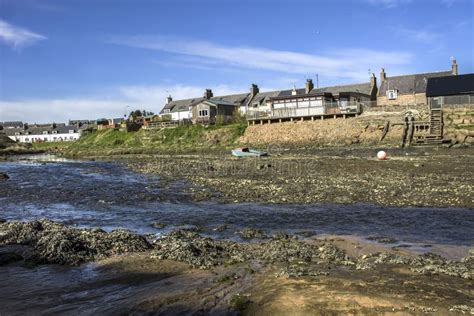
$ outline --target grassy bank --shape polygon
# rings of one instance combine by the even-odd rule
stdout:
[[[136,132],[126,132],[115,130],[107,130],[97,131],[83,136],[77,141],[73,143],[68,143],[59,147],[51,145],[50,149],[59,151],[70,157],[89,156],[116,155],[137,154],[177,153],[212,152],[225,150],[232,147],[236,144],[238,138],[245,132],[246,124],[234,124],[223,126],[212,126],[206,127],[199,125],[191,125],[161,130],[140,130]],[[44,146],[44,144],[38,144],[38,146]]]

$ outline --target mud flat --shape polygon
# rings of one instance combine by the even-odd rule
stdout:
[[[388,150],[389,160],[379,161],[375,158],[378,148],[331,148],[316,150],[297,149],[290,151],[278,148],[270,148],[271,156],[267,158],[249,159],[234,159],[226,155],[218,156],[156,156],[129,161],[128,165],[135,171],[158,174],[169,179],[184,179],[195,185],[190,190],[196,200],[204,200],[213,199],[225,202],[303,203],[371,203],[383,205],[398,206],[466,207],[474,208],[474,148],[446,148],[440,147],[434,148],[422,147],[405,149],[397,148]]]
[[[258,236],[247,243],[213,239],[188,230],[178,230],[160,237],[153,235],[140,236],[131,232],[118,231],[108,233],[95,229],[77,229],[46,220],[28,222],[4,222],[0,224],[0,300],[2,311],[8,314],[43,313],[102,313],[210,314],[336,314],[345,313],[384,314],[415,314],[428,313],[437,315],[474,313],[472,283],[474,276],[474,250],[461,260],[452,261],[433,254],[418,255],[380,248],[367,247],[371,250],[381,250],[376,252],[364,251],[364,245],[354,241],[328,237],[303,240],[284,234],[269,236],[250,234],[251,228],[246,231],[249,237]],[[357,252],[342,249],[357,248]]]

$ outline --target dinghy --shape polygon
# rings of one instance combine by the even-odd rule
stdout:
[[[265,152],[260,151],[248,148],[249,147],[245,147],[243,148],[239,148],[232,150],[232,155],[238,157],[257,157],[265,156],[269,155]]]

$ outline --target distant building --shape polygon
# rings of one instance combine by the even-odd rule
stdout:
[[[61,124],[41,124],[41,126],[38,124],[30,126],[25,124],[24,128],[9,128],[4,130],[5,134],[11,139],[15,141],[24,143],[43,142],[50,142],[73,141],[77,140],[80,136],[78,130],[76,126]]]
[[[396,105],[426,105],[427,103],[426,93],[427,83],[430,78],[439,77],[455,76],[458,75],[458,66],[455,60],[453,60],[451,70],[438,72],[425,73],[388,77],[387,76],[384,69],[381,70],[380,76],[381,84],[377,98],[377,106]]]
[[[426,94],[430,108],[439,108],[445,105],[449,105],[453,104],[460,105],[474,105],[474,74],[465,74],[463,75],[432,78],[428,79]]]
[[[116,118],[110,119],[102,118],[96,120],[97,128],[98,130],[111,129],[119,129],[121,124],[123,120],[122,118]]]
[[[1,122],[0,125],[1,127],[2,125],[3,129],[21,128],[23,128],[24,125],[23,122],[19,121],[7,121],[5,122]]]

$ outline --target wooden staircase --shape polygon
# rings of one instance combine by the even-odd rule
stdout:
[[[419,134],[415,133],[414,138],[414,144],[437,144],[442,143],[443,139],[443,115],[441,109],[430,109],[429,126],[429,132],[425,134],[424,132]]]

